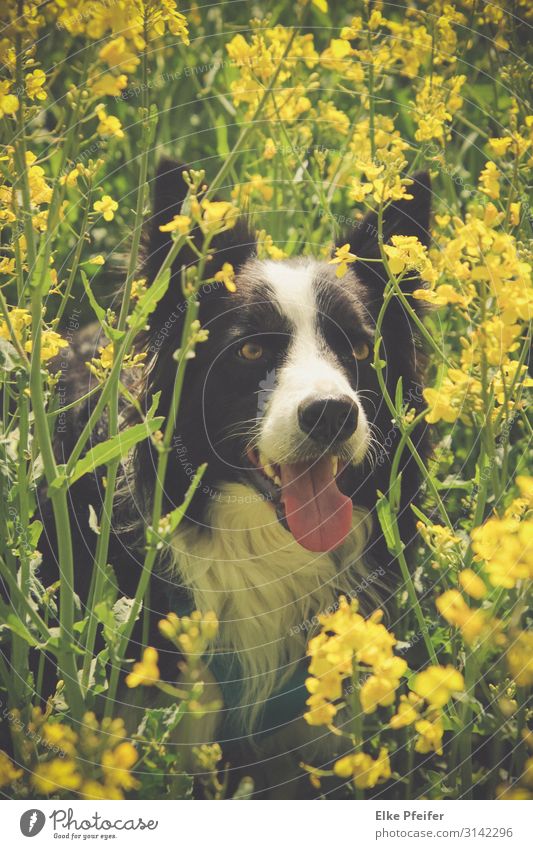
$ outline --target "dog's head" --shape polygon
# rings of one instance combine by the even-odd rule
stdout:
[[[320,259],[261,260],[256,257],[255,239],[240,225],[220,239],[208,274],[230,261],[236,272],[236,292],[230,294],[223,285],[203,287],[199,294],[201,324],[210,333],[189,364],[166,486],[169,502],[179,504],[198,464],[209,463],[189,515],[200,521],[204,507],[226,482],[245,482],[271,504],[278,517],[302,546],[313,551],[331,551],[341,544],[351,529],[352,501],[370,506],[383,468],[384,439],[394,428],[373,367],[374,325],[382,302],[386,275],[380,262],[375,215],[367,215],[344,240],[359,258],[340,279],[333,265]],[[180,269],[195,258],[184,251],[175,263],[172,286],[152,317],[146,344],[152,358],[147,397],[162,389],[162,413],[169,401],[176,365],[172,357],[180,342],[183,308],[178,282]],[[417,407],[420,364],[416,336],[400,302],[393,300],[383,323],[385,374],[393,397],[400,377],[411,407]],[[184,186],[180,169],[166,162],[157,180],[154,212],[146,249],[145,274],[154,276],[171,244],[158,228],[180,210]],[[430,204],[429,177],[418,173],[410,190],[414,199],[391,204],[385,212],[383,228],[385,242],[394,234],[415,235],[427,246]],[[148,481],[146,450],[141,448],[142,475]],[[420,286],[420,280],[408,282],[406,290]]]

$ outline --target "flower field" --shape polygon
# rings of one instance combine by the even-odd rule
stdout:
[[[400,577],[389,609],[367,611],[352,597],[322,615],[309,639],[308,697],[303,722],[346,738],[350,752],[332,764],[301,763],[315,794],[337,779],[345,794],[360,799],[530,799],[533,795],[533,636],[530,605],[533,574],[533,478],[531,472],[530,354],[533,116],[529,54],[533,13],[528,1],[419,0],[403,5],[357,0],[347,4],[310,0],[261,5],[233,2],[179,8],[174,0],[4,0],[0,8],[0,412],[0,792],[7,798],[189,798],[195,771],[207,799],[229,796],[221,747],[213,742],[194,748],[195,767],[181,763],[169,741],[182,722],[201,718],[212,706],[203,701],[201,658],[218,625],[211,611],[163,618],[158,630],[184,655],[189,687],[171,686],[160,677],[157,651],[147,643],[133,654],[128,642],[146,601],[149,578],[185,511],[164,512],[162,489],[178,408],[188,394],[187,363],[207,336],[196,315],[200,287],[218,285],[235,292],[235,271],[229,262],[211,279],[205,268],[214,237],[235,227],[240,213],[253,222],[260,256],[275,259],[310,254],[330,260],[340,281],[356,258],[338,238],[370,209],[380,221],[391,202],[409,198],[413,173],[429,171],[432,185],[432,244],[428,249],[412,236],[377,237],[389,279],[376,329],[373,364],[399,445],[384,433],[374,460],[393,452],[389,485],[379,496],[377,513],[388,548],[397,559]],[[182,280],[186,315],[169,415],[150,409],[136,425],[124,420],[122,409],[137,403],[128,380],[145,361],[136,344],[169,284],[169,266],[194,229],[201,233],[201,246]],[[121,464],[134,446],[149,438],[157,456],[157,485],[143,543],[144,567],[130,597],[113,596],[113,564],[108,557]],[[411,315],[428,357],[423,412],[414,411],[400,384],[391,395],[383,377],[380,324],[393,299]],[[139,274],[143,222],[150,213],[151,182],[164,155],[190,165],[186,206],[161,228],[174,241],[150,288]],[[62,457],[53,442],[67,412],[61,372],[73,332],[96,318],[103,335],[86,356],[94,400],[90,420]],[[97,539],[90,605],[81,604],[72,587],[77,555],[69,511],[69,489],[98,467],[105,478],[104,510],[90,519]],[[412,452],[422,478],[415,540],[401,539],[399,456],[404,448]],[[38,499],[47,491],[57,537],[60,581],[45,586],[40,573],[44,532]],[[127,688],[146,706],[142,723],[132,728],[117,706],[121,671]],[[411,437],[422,422],[429,426],[433,450],[425,462]],[[91,433],[103,414],[108,424],[107,440],[92,446]],[[54,690],[45,694],[47,659],[54,658]],[[173,700],[165,709],[148,706],[156,690]],[[403,281],[415,272],[421,287],[404,292]],[[236,792],[241,799],[253,792],[245,780]],[[203,475],[198,469],[188,499]]]

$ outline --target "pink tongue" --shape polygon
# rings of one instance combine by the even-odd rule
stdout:
[[[292,533],[298,543],[308,550],[318,552],[332,551],[344,541],[350,531],[352,519],[352,504],[350,498],[341,493],[334,478],[331,457],[326,456],[316,461],[281,464],[281,498],[284,504],[287,522]]]

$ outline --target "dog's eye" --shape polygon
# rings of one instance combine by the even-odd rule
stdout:
[[[364,342],[360,342],[353,347],[353,353],[354,357],[358,360],[365,360],[369,357],[370,351],[369,345]]]
[[[246,342],[239,348],[238,353],[240,357],[249,361],[256,361],[260,359],[263,355],[263,347],[257,343],[253,342]]]

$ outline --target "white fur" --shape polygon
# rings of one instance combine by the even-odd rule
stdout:
[[[322,395],[327,398],[347,396],[358,406],[358,425],[345,447],[353,463],[360,463],[367,451],[370,439],[370,430],[364,410],[338,361],[322,340],[318,331],[317,316],[318,309],[313,284],[317,269],[317,261],[309,260],[297,265],[280,262],[266,261],[261,264],[262,273],[272,288],[280,311],[290,321],[294,328],[287,361],[276,375],[276,385],[270,394],[267,409],[259,428],[257,446],[262,454],[270,461],[279,464],[314,452],[306,448],[307,440],[298,423],[298,407],[307,397]]]
[[[343,546],[334,553],[314,554],[302,548],[277,520],[273,506],[246,484],[224,484],[220,496],[213,500],[205,527],[189,525],[180,527],[173,542],[173,566],[182,581],[192,592],[194,607],[202,611],[214,610],[220,622],[218,639],[213,647],[235,652],[240,662],[243,680],[242,722],[245,729],[250,730],[263,702],[291,676],[298,661],[304,656],[310,631],[301,625],[334,605],[340,593],[350,594],[365,572],[362,556],[370,531],[370,516],[365,510],[355,507],[352,531]]]

